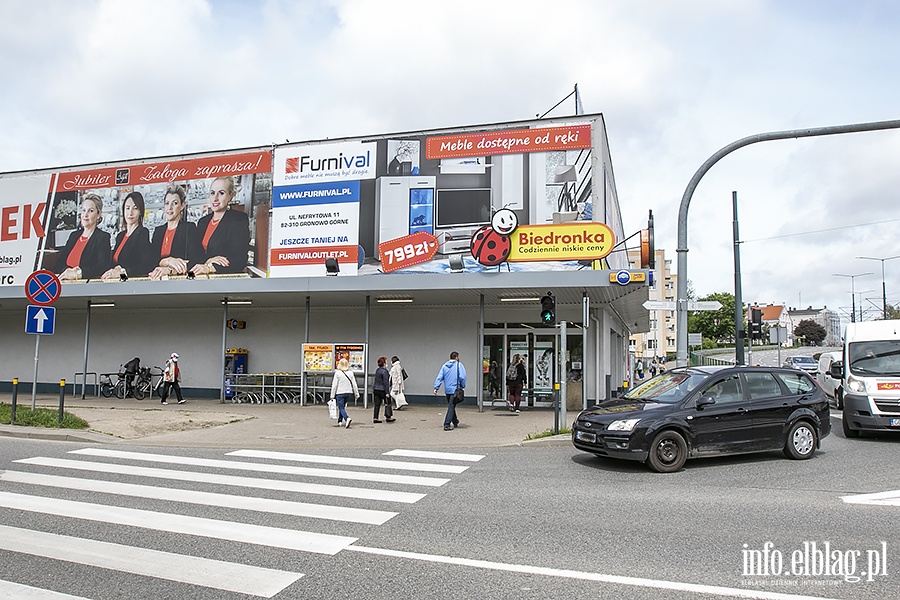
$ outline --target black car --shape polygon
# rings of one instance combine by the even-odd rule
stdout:
[[[675,368],[638,385],[621,398],[604,402],[579,414],[572,427],[572,440],[576,448],[599,456],[641,461],[657,472],[672,472],[681,469],[687,458],[726,454],[735,454],[782,449],[790,459],[809,459],[831,429],[827,396],[806,372],[795,369],[768,367],[743,367],[701,366]]]

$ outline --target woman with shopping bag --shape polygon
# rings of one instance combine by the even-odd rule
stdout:
[[[390,386],[391,390],[390,395],[392,400],[395,402],[397,410],[401,410],[408,404],[404,393],[406,374],[399,359],[396,355],[391,357],[392,365],[390,371]]]

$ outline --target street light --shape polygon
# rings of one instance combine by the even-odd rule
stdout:
[[[858,256],[857,259],[873,260],[877,260],[881,261],[882,275],[883,307],[883,319],[888,320],[888,315],[886,297],[885,272],[884,262],[890,260],[900,258],[900,255],[885,258],[869,257]]]
[[[851,301],[852,303],[851,322],[856,322],[855,292],[854,284],[856,279],[854,278],[868,275],[872,275],[874,273],[868,272],[867,273],[855,274],[851,275],[847,274],[831,274],[834,276],[847,277],[851,279]]]

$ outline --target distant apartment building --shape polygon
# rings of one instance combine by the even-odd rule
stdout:
[[[674,357],[676,350],[676,314],[674,308],[670,310],[650,310],[650,327],[647,333],[633,333],[629,338],[629,350],[633,356],[646,359],[663,356]],[[672,272],[672,261],[665,258],[665,250],[655,249],[655,267],[653,271],[653,281],[649,291],[649,301],[675,302],[677,275]],[[629,250],[627,254],[630,269],[640,269],[641,258],[639,250]]]
[[[792,308],[788,310],[789,318],[792,324],[791,329],[791,339],[793,339],[792,331],[802,320],[812,320],[824,328],[826,332],[826,337],[822,344],[829,346],[840,346],[842,341],[841,332],[841,322],[838,313],[825,307],[821,308],[808,307],[807,309],[798,309]]]

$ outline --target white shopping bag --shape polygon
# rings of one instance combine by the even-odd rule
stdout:
[[[330,419],[334,420],[338,420],[338,413],[336,404],[335,400],[332,399],[327,402],[329,414]]]

